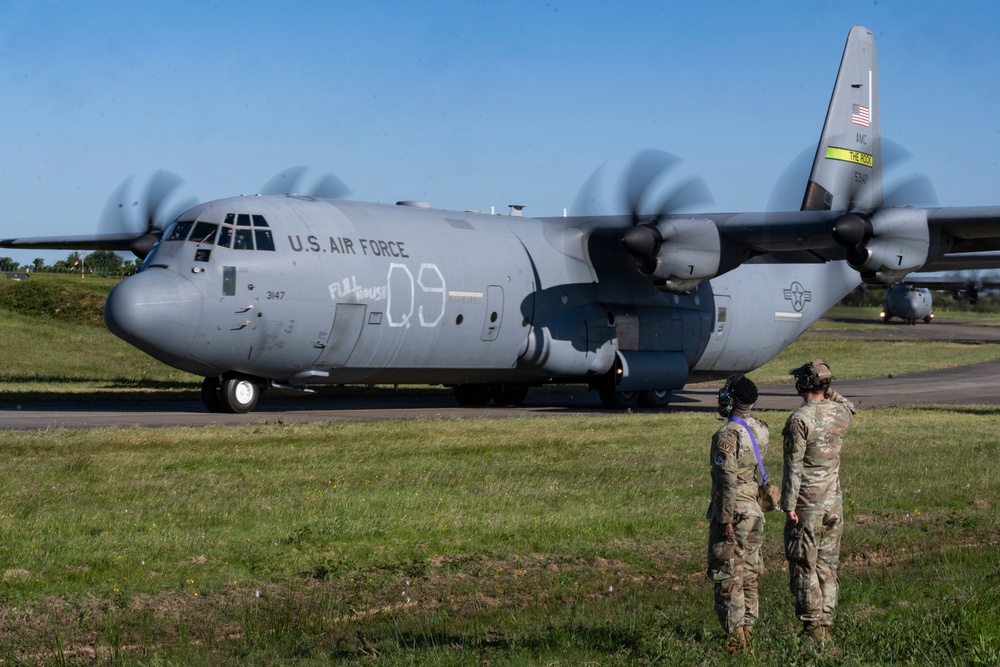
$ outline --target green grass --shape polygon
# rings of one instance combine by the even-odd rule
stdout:
[[[860,379],[964,365],[1000,358],[1000,345],[916,340],[917,341],[860,340],[856,338],[811,335],[807,332],[767,364],[748,374],[757,384],[793,383],[788,371],[811,359],[821,358],[828,362],[836,379]]]
[[[0,655],[3,664],[229,665],[410,664],[789,664],[997,664],[1000,660],[1000,605],[996,409],[974,406],[903,411],[869,409],[852,424],[843,462],[847,519],[842,560],[841,606],[834,650],[817,656],[798,643],[781,548],[781,518],[769,514],[761,623],[753,656],[726,657],[704,569],[707,442],[718,423],[706,413],[624,415],[533,420],[481,420],[295,425],[264,423],[238,428],[4,432],[4,484],[0,486]],[[21,285],[0,282],[0,400],[195,397],[199,379],[166,367],[111,336],[94,316],[114,281],[38,276],[30,299],[10,294]],[[808,333],[752,376],[758,383],[788,382],[787,370],[814,356],[826,358],[839,378],[863,377],[975,362],[998,357],[998,346],[872,341]],[[786,415],[771,412],[772,444],[766,456],[772,475],[780,470],[780,427]]]
[[[846,514],[836,651],[815,657],[798,644],[781,552],[781,517],[768,515],[762,614],[755,655],[728,660],[713,612],[704,563],[708,439],[719,423],[706,414],[626,415],[539,420],[480,420],[298,425],[264,423],[240,428],[64,430],[5,434],[5,482],[0,489],[0,658],[14,664],[462,664],[996,664],[1000,657],[1000,597],[996,408],[873,410],[860,413],[851,428],[843,462]],[[773,441],[765,456],[772,472],[779,471],[781,414],[769,413]]]

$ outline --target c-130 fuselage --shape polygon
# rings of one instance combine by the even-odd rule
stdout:
[[[630,219],[537,219],[289,196],[241,197],[210,202],[190,209],[171,225],[138,274],[116,286],[105,307],[106,319],[112,332],[167,364],[206,377],[203,395],[210,410],[252,410],[260,389],[273,385],[298,389],[314,383],[401,383],[453,385],[461,403],[519,403],[530,384],[583,382],[599,390],[606,405],[663,404],[693,376],[709,377],[752,368],[775,355],[858,282],[856,272],[829,264],[777,265],[749,263],[686,294],[663,293],[633,266],[617,241]],[[760,310],[773,310],[773,317],[759,318]]]

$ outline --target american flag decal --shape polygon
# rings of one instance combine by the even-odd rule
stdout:
[[[852,122],[857,125],[865,127],[869,127],[870,123],[870,111],[868,107],[857,104],[853,104],[852,109]]]

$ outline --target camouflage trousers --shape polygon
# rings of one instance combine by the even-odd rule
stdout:
[[[708,547],[708,576],[713,583],[715,608],[720,624],[726,633],[730,634],[740,627],[753,625],[757,621],[759,607],[758,594],[758,577],[763,571],[761,548],[764,534],[764,518],[759,511],[755,514],[739,514],[734,522],[734,539],[728,541],[723,538],[721,525],[713,521],[710,524]]]
[[[838,577],[837,573],[843,524],[842,498],[838,497],[833,507],[827,510],[813,511],[809,510],[797,511],[799,519],[798,525],[786,520],[784,531],[784,547],[789,566],[791,592],[794,598],[796,615],[803,622],[827,627],[832,625],[838,599]]]

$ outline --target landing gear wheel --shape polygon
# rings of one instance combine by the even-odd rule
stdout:
[[[216,377],[206,377],[202,383],[201,394],[201,399],[207,410],[211,413],[222,413],[226,412],[225,408],[220,397],[220,379]]]
[[[667,406],[672,398],[672,390],[660,389],[640,392],[639,399],[639,405],[643,407],[656,408],[663,408]]]
[[[929,324],[932,322],[932,316],[930,315],[926,315],[923,319],[924,323]]]
[[[248,377],[236,376],[223,379],[219,389],[219,397],[225,412],[242,414],[252,411],[256,405],[260,395],[260,386]]]
[[[598,389],[599,396],[603,407],[611,409],[618,408],[633,408],[639,405],[640,392],[636,391],[618,391],[608,382],[604,382]]]
[[[486,406],[491,397],[489,385],[483,385],[473,384],[471,385],[457,385],[453,387],[456,400],[463,406]]]
[[[504,384],[493,387],[492,397],[495,405],[509,407],[515,407],[521,405],[525,400],[528,390],[528,386],[519,384]]]

